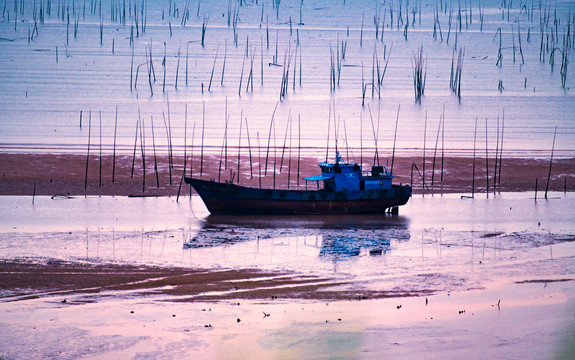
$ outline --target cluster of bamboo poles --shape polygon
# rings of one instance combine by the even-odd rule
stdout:
[[[560,74],[562,88],[566,87],[569,52],[575,40],[575,34],[571,30],[571,23],[575,21],[575,15],[569,14],[564,31],[559,28],[561,20],[550,4],[546,5],[539,1],[541,43],[540,48],[540,62],[548,61],[552,73],[554,69],[556,54],[560,54],[561,63]],[[102,5],[102,0],[84,1],[83,6],[78,6],[73,2],[58,1],[56,6],[53,0],[40,0],[38,4],[35,2],[32,8],[34,24],[28,31],[28,42],[39,36],[39,24],[57,8],[57,17],[67,24],[66,37],[67,46],[72,32],[74,37],[78,36],[80,19],[85,19],[87,13],[98,16],[100,28],[100,43],[103,44],[105,14]],[[383,40],[385,27],[403,29],[407,41],[407,30],[409,26],[415,27],[417,15],[421,24],[422,2],[419,0],[414,3],[391,3],[387,6],[376,4],[373,22],[376,40]],[[134,53],[134,36],[138,37],[146,32],[148,0],[110,0],[109,13],[110,22],[124,25],[131,20],[130,44]],[[434,8],[434,25],[433,37],[437,40],[437,33],[443,42],[440,20],[440,12],[448,17],[447,41],[449,45],[452,27],[454,27],[455,39],[454,51],[458,49],[457,36],[473,22],[473,7],[471,3],[465,2],[456,9],[453,4],[439,2]],[[534,13],[537,7],[533,3],[529,6],[521,1],[518,5],[505,0],[501,3],[502,19],[511,23],[513,62],[516,62],[516,48],[522,65],[525,61],[522,44],[520,16],[524,13],[529,21],[534,22]],[[348,42],[338,43],[336,52],[330,47],[331,58],[329,75],[330,91],[334,92],[340,81],[342,66]],[[414,55],[413,66],[415,101],[420,102],[424,92],[425,78],[420,48],[420,56]],[[147,66],[150,94],[154,93],[152,84],[156,79],[152,58],[151,42],[146,51],[146,61],[136,66],[136,81],[133,81],[134,66],[132,57],[130,89],[137,89],[138,70],[142,66]],[[278,59],[278,31],[276,31],[276,54],[270,64],[284,67],[280,88],[280,99],[286,98],[288,78],[291,53],[288,49],[284,55],[284,64],[280,65]],[[239,12],[244,2],[228,2],[227,21],[229,27],[233,27],[235,47],[238,47],[238,32]],[[367,87],[371,85],[373,98],[376,88],[379,95],[383,77],[388,64],[388,58],[381,74],[379,60],[375,59],[372,63],[377,64],[378,76],[376,81],[372,73],[372,83],[365,84],[362,64],[362,104],[364,104]],[[169,1],[168,17],[180,19],[181,26],[185,27],[190,18],[190,4],[188,0],[181,10],[175,2]],[[255,60],[256,48],[251,46],[246,38],[246,54],[250,67],[245,93],[253,91],[254,75],[253,65]],[[456,71],[450,82],[452,91],[460,98],[461,82],[460,71]],[[501,67],[503,62],[503,36],[501,26],[497,31],[494,38],[499,34],[499,45],[496,65]],[[209,16],[204,14],[201,29],[201,46],[205,45]],[[24,0],[14,1],[13,14],[24,14]],[[173,86],[178,89],[181,49],[177,51],[176,79]],[[479,2],[478,7],[479,19],[482,32],[485,7]],[[240,80],[238,95],[241,97],[245,63],[244,59]],[[188,43],[186,45],[186,85],[188,85],[188,62],[189,58]],[[10,9],[6,0],[3,11],[3,18],[10,17]],[[263,41],[261,41],[261,82],[263,86]],[[273,8],[276,12],[276,19],[279,14],[280,1],[273,1]],[[266,45],[269,50],[269,28],[266,14]],[[510,17],[511,9],[519,8],[519,14],[514,18]],[[263,24],[265,3],[261,3],[261,24]],[[300,3],[300,24],[303,24],[303,3]],[[293,66],[293,86],[295,91],[296,66]],[[359,46],[363,46],[363,18]],[[527,30],[527,41],[530,41],[531,25]],[[201,0],[199,2],[196,16],[200,17]],[[221,82],[223,86],[225,63],[225,55]],[[166,53],[162,64],[166,73]],[[207,91],[211,91],[213,71]],[[165,93],[166,81],[164,76],[162,92]],[[301,84],[301,50],[300,52],[300,86]],[[56,47],[56,61],[58,61],[58,47]],[[297,43],[299,47],[299,30],[295,30],[298,34]],[[498,87],[501,92],[503,88],[501,81]],[[115,46],[112,38],[112,53]],[[292,31],[290,16],[290,37]],[[297,47],[295,60],[297,64]]]
[[[253,142],[253,133],[250,133],[248,118],[240,114],[238,143],[232,147],[237,148],[237,158],[235,165],[229,150],[229,129],[230,119],[226,101],[225,128],[220,150],[217,180],[222,182],[222,177],[229,170],[229,183],[241,183],[242,166],[241,151],[247,147],[249,171],[249,181],[257,177],[261,189],[262,179],[268,175],[268,169],[272,171],[273,188],[277,187],[276,179],[287,167],[287,189],[292,185],[292,168],[293,150],[296,146],[293,140],[297,125],[297,168],[295,176],[296,186],[300,186],[301,152],[301,117],[298,113],[296,125],[290,111],[286,121],[283,136],[283,142],[277,143],[277,122],[275,118],[278,102],[271,117],[266,146],[260,144],[260,132],[256,133],[257,146]],[[437,182],[444,183],[445,143],[445,110],[443,110],[438,122],[432,159],[427,158],[428,119],[426,113],[424,125],[422,166],[421,171],[415,162],[411,166],[411,186],[413,187],[415,169],[420,177],[422,193],[434,193]],[[145,153],[148,148],[146,141],[151,131],[155,180],[155,188],[160,188],[156,142],[157,131],[153,116],[149,116],[149,124],[138,109],[138,117],[136,121],[130,178],[134,179],[136,158],[139,153],[141,161],[142,193],[146,192],[146,174],[150,172],[145,159],[153,156]],[[502,178],[505,119],[505,110],[501,119],[498,115],[496,125],[495,154],[490,156],[489,132],[488,119],[485,119],[485,191],[488,197],[490,192],[496,193]],[[188,107],[186,103],[184,117],[184,161],[178,189],[178,200],[181,191],[183,180],[187,173],[194,177],[194,170],[201,178],[204,173],[205,103],[202,112],[199,170],[193,166],[196,132],[196,122],[193,123],[191,147],[188,147]],[[334,132],[335,152],[339,151],[338,140],[344,140],[347,159],[356,157],[348,141],[346,122],[336,115],[335,104],[330,106],[326,150],[326,162],[330,156],[330,132]],[[169,175],[169,185],[173,186],[173,175],[175,169],[169,99],[167,105],[167,114],[162,112],[167,148],[167,156]],[[477,144],[480,120],[476,118],[474,131],[471,184],[471,198],[475,197],[478,161]],[[88,132],[84,190],[87,192],[91,153],[93,149],[92,138],[92,110],[88,114]],[[379,110],[376,123],[368,105],[374,142],[373,165],[380,165],[378,138],[380,123]],[[98,187],[103,186],[102,173],[102,113],[98,111],[99,165]],[[118,122],[118,107],[116,107],[114,127],[112,166],[112,183],[115,183],[116,167],[116,145]],[[554,132],[549,171],[545,188],[545,199],[549,190],[557,130],[557,126]],[[398,106],[394,135],[390,171],[393,172],[400,111]],[[360,164],[364,164],[363,141],[360,137]],[[537,201],[538,179],[535,179],[535,199]],[[83,112],[80,112],[80,128],[83,124]],[[363,131],[363,116],[360,120],[361,134]],[[430,161],[432,165],[430,172],[426,167]],[[261,157],[265,148],[265,162]],[[251,150],[257,148],[257,155]],[[343,124],[343,135],[341,130]]]

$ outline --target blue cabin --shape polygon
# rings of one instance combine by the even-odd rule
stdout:
[[[337,192],[342,191],[346,192],[355,191],[388,189],[392,188],[392,173],[382,166],[373,166],[370,173],[363,174],[360,164],[348,164],[344,162],[338,151],[336,154],[336,163],[331,163],[323,162],[318,164],[321,170],[321,175],[304,178],[308,181],[317,181],[319,186],[319,181],[323,181],[323,189],[327,192]]]

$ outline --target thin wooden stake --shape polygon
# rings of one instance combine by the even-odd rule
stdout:
[[[266,153],[266,159],[265,163],[264,176],[267,176],[267,169],[269,153],[271,137],[272,129],[273,129],[274,119],[275,113],[279,104],[279,101],[277,102],[271,117],[270,125],[268,137],[268,141]]]
[[[88,137],[87,156],[86,160],[85,179],[85,188],[84,186],[85,192],[87,189],[87,180],[88,176],[89,156],[90,148],[91,128],[91,109],[89,112],[89,132]]]
[[[475,176],[476,162],[476,142],[477,132],[478,118],[476,117],[475,127],[474,134],[474,141],[473,160],[472,180],[472,199],[474,196]]]
[[[398,110],[396,120],[394,135],[394,139],[392,155],[391,172],[392,173],[393,173],[394,159],[396,144],[397,131],[399,118],[400,109],[400,105],[398,105]]]
[[[131,180],[133,177],[135,164],[135,160],[137,144],[138,135],[139,127],[139,120],[137,120],[136,127],[135,138],[133,152],[133,158],[131,172]]]
[[[158,190],[159,188],[159,176],[158,172],[157,159],[155,143],[155,138],[154,127],[153,116],[151,116],[151,125],[153,144],[154,164],[154,171],[156,175],[157,185]]]
[[[502,121],[501,134],[501,143],[499,153],[499,163],[498,172],[499,170],[498,177],[498,185],[500,185],[501,179],[502,159],[503,148],[504,130],[504,122],[505,116],[504,118],[505,113],[505,109],[503,109]]]
[[[555,142],[557,129],[557,127],[556,125],[554,133],[552,149],[551,154],[549,169],[546,185],[545,192],[545,199],[547,199],[547,193],[548,191],[551,174],[553,158]]]
[[[141,121],[140,132],[140,143],[142,158],[142,169],[143,173],[142,182],[142,192],[145,192],[145,176],[146,172],[145,161],[145,138],[144,123],[143,119],[140,118],[140,112],[138,108],[139,121],[140,120]]]
[[[253,166],[251,148],[251,144],[249,131],[248,120],[246,116],[245,118],[246,128],[248,143],[249,158],[250,168],[250,179],[253,179]]]
[[[204,176],[203,175],[203,166],[204,148],[204,144],[205,124],[205,100],[203,103],[202,123],[202,127],[201,146],[200,165],[200,177]]]
[[[99,185],[101,188],[102,184],[102,124],[101,111],[99,111]]]
[[[300,114],[298,114],[298,156],[297,175],[297,186],[299,186],[300,170],[300,166],[301,156],[300,158],[301,152],[301,121]]]
[[[115,124],[114,133],[113,155],[112,183],[114,183],[115,179],[115,172],[116,152],[116,143],[117,131],[118,111],[118,106],[116,106]]]
[[[486,117],[485,128],[486,132],[485,133],[485,138],[486,144],[485,148],[486,154],[486,192],[488,198],[489,196],[489,171],[488,166],[489,168],[488,159],[488,134],[487,119]]]

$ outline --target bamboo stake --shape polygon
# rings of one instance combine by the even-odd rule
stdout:
[[[288,119],[286,123],[286,127],[284,137],[284,142],[283,142],[281,158],[279,172],[282,173],[284,155],[285,153],[287,137],[288,132],[291,121],[291,108],[288,114]]]
[[[142,182],[142,192],[145,192],[145,176],[146,172],[145,161],[145,139],[144,120],[140,119],[141,122],[140,131],[140,144],[142,156],[142,169],[143,173]],[[139,119],[140,117],[140,109],[138,109],[138,113]]]
[[[331,123],[331,105],[329,105],[328,120],[328,129],[327,136],[326,155],[325,159],[326,163],[328,161],[329,149],[330,129]]]
[[[291,170],[291,151],[292,147],[293,129],[293,125],[290,116],[289,120],[290,128],[289,144],[288,153],[288,179],[287,184],[288,190],[290,186]]]
[[[203,166],[204,148],[204,144],[205,124],[205,101],[203,102],[202,123],[202,127],[201,146],[200,165],[200,177],[204,176],[203,175]]]
[[[400,108],[400,103],[398,106],[398,110],[396,120],[394,135],[394,139],[392,155],[391,172],[392,173],[393,173],[394,159],[396,144],[397,131],[399,118]]]
[[[116,144],[117,130],[118,110],[118,106],[116,106],[115,124],[114,133],[113,155],[112,183],[114,183],[115,177],[115,172],[116,152]]]
[[[101,188],[102,184],[102,126],[101,109],[99,112],[99,185]]]
[[[545,192],[545,199],[547,199],[547,193],[549,188],[549,184],[551,175],[552,166],[553,158],[555,143],[557,128],[557,126],[556,125],[554,133],[552,149],[551,154],[549,169],[546,185]]]
[[[379,167],[379,163],[378,143],[378,139],[372,115],[370,107],[368,103],[368,111],[369,111],[372,128],[373,135],[374,139],[375,150],[374,155],[373,162],[374,166],[376,163]]]
[[[477,132],[478,118],[476,117],[475,127],[474,134],[474,141],[473,160],[472,180],[472,198],[474,198],[474,192],[475,178],[476,158],[476,142]]]
[[[215,67],[219,50],[219,45],[218,45],[214,59],[213,65],[212,68],[210,79],[208,87],[208,92],[211,91],[211,86],[213,78]],[[222,74],[222,80],[223,78],[223,72]]]
[[[248,120],[246,116],[245,118],[246,128],[248,143],[249,160],[250,166],[250,179],[253,179],[253,166],[251,148],[251,144],[249,131]]]
[[[261,190],[261,150],[260,141],[259,132],[257,132],[258,154],[258,160],[259,172],[258,176],[259,182],[259,187]]]
[[[488,178],[489,173],[488,166],[489,168],[488,159],[488,134],[487,119],[486,117],[485,128],[486,132],[485,133],[485,138],[486,144],[485,148],[486,152],[486,192],[488,198],[489,196],[489,176]]]
[[[136,127],[135,137],[133,154],[133,158],[131,172],[131,179],[133,179],[134,170],[135,164],[135,160],[137,144],[138,135],[139,127],[139,120],[137,120]]]
[[[494,193],[495,195],[497,184],[498,162],[499,153],[499,116],[497,116],[497,125],[496,144],[495,161],[494,170],[494,174],[493,185]]]
[[[427,110],[426,110],[424,126],[424,130],[423,149],[423,153],[422,180],[423,184],[425,184],[425,175],[426,155],[426,139],[427,119]],[[423,191],[423,186],[422,189]]]
[[[88,176],[89,156],[90,148],[91,128],[91,109],[89,112],[89,132],[88,137],[87,156],[86,160],[85,179],[85,184],[84,188],[86,192],[87,189],[87,180]]]
[[[444,166],[444,153],[445,147],[444,143],[445,133],[445,105],[443,105],[443,109],[442,116],[443,120],[442,127],[442,136],[441,134],[442,141],[441,160],[441,176],[440,181],[443,182]]]
[[[186,169],[187,156],[185,156],[184,159],[184,166],[182,174],[179,185],[177,195],[176,201],[177,203],[179,202],[179,198],[182,185],[184,180]]]
[[[170,109],[169,94],[166,94],[167,111],[168,119],[168,124],[167,122],[168,128],[167,130],[168,134],[168,146],[169,154],[170,180],[170,185],[172,185],[172,178],[171,174],[172,174],[171,170],[172,170],[174,165],[173,154],[172,138],[171,125],[171,114]]]
[[[300,114],[298,114],[298,155],[297,174],[297,186],[299,186],[300,170],[300,166],[301,156],[300,158],[301,152],[301,121]]]
[[[224,80],[225,68],[226,64],[227,52],[227,40],[226,38],[225,43],[224,56],[222,69],[221,78],[221,83],[220,81],[221,86],[223,86]]]
[[[273,128],[274,120],[274,116],[278,106],[279,102],[277,102],[271,117],[269,132],[268,137],[268,141],[266,153],[266,159],[265,163],[264,176],[267,176],[267,168],[268,162],[269,152],[271,137],[271,133]]]
[[[240,125],[238,143],[238,150],[237,169],[237,182],[239,185],[240,176],[240,172],[241,152],[241,141],[242,133],[243,115],[243,111],[241,111],[240,114]]]
[[[363,114],[361,111],[360,116],[360,165],[363,166]]]
[[[501,143],[499,153],[499,165],[498,172],[499,170],[498,179],[498,185],[500,185],[501,178],[502,160],[503,147],[504,131],[504,122],[505,116],[504,118],[505,113],[505,109],[503,109],[502,121],[501,136]]]
[[[154,164],[154,171],[156,175],[157,185],[158,190],[159,188],[159,178],[157,162],[156,149],[155,142],[154,125],[153,116],[151,116],[151,125],[153,144]]]
[[[439,136],[443,120],[443,119],[442,115],[440,118],[440,122],[439,123],[437,133],[435,146],[433,159],[432,166],[432,173],[431,188],[433,192],[434,186],[433,188],[435,173],[436,155],[437,151]]]

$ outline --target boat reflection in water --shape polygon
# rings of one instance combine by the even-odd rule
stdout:
[[[259,241],[269,239],[287,241],[296,238],[305,237],[308,245],[319,249],[319,258],[342,260],[362,255],[381,255],[390,250],[390,240],[402,241],[408,240],[410,236],[408,228],[409,220],[403,216],[386,214],[384,215],[310,216],[235,216],[209,215],[200,230],[190,236],[188,241],[183,244],[185,249],[225,246],[230,246],[240,242]],[[309,241],[310,237],[316,241]]]

